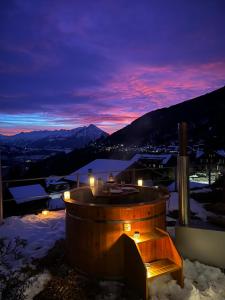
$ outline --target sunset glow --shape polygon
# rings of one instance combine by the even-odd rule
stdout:
[[[64,1],[29,1],[21,0],[16,2],[12,1],[0,1],[0,21],[2,29],[0,47],[0,105],[0,134],[10,135],[23,131],[54,129],[69,129],[90,124],[92,123],[109,133],[113,132],[127,125],[140,116],[150,111],[175,104],[209,92],[225,85],[225,2],[221,0],[213,1],[171,1],[144,1],[140,3],[136,1]]]

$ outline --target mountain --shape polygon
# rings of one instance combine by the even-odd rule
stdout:
[[[26,132],[22,132],[13,136],[8,136],[0,135],[0,143],[5,144],[34,148],[44,148],[42,149],[53,148],[61,149],[66,148],[81,148],[89,144],[90,142],[95,141],[100,138],[105,138],[108,134],[94,125],[92,123],[91,125],[77,128],[70,130],[62,130],[64,129],[52,131],[47,130],[39,131]]]
[[[219,147],[225,146],[225,87],[224,87],[204,95],[167,108],[159,109],[148,113],[135,120],[129,125],[107,137],[105,142],[109,145],[117,144],[136,145],[141,145],[149,143],[154,144],[167,144],[177,140],[177,124],[182,121],[186,121],[188,125],[189,140],[193,142],[198,142],[202,141],[209,145],[215,145]]]

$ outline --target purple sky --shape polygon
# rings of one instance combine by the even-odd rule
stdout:
[[[26,0],[1,0],[0,5],[0,127],[0,134],[11,134],[22,131],[45,129],[73,128],[93,123],[110,133],[123,127],[147,112],[183,101],[216,89],[225,85],[225,0],[219,0],[123,0],[89,0],[40,0],[36,1]]]

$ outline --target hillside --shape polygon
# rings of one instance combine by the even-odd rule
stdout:
[[[157,144],[166,144],[177,140],[177,124],[181,121],[187,121],[189,128],[189,137],[190,141],[197,142],[202,141],[209,145],[220,147],[225,146],[225,87],[224,87],[217,90],[199,97],[192,99],[170,107],[156,110],[148,113],[137,119],[129,125],[109,136],[106,140],[106,144],[131,144],[140,145],[148,143]]]

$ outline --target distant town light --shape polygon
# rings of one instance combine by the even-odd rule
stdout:
[[[42,212],[42,216],[43,215],[45,216],[49,214],[49,211],[47,210],[43,210]]]
[[[70,198],[70,191],[65,191],[64,194],[64,200],[69,200]]]
[[[138,186],[143,186],[143,180],[142,179],[138,179]]]
[[[93,188],[95,184],[95,178],[92,176],[90,176],[89,179],[89,183],[91,188]]]
[[[130,232],[131,230],[131,224],[129,223],[124,223],[123,228],[124,231],[126,232]]]

